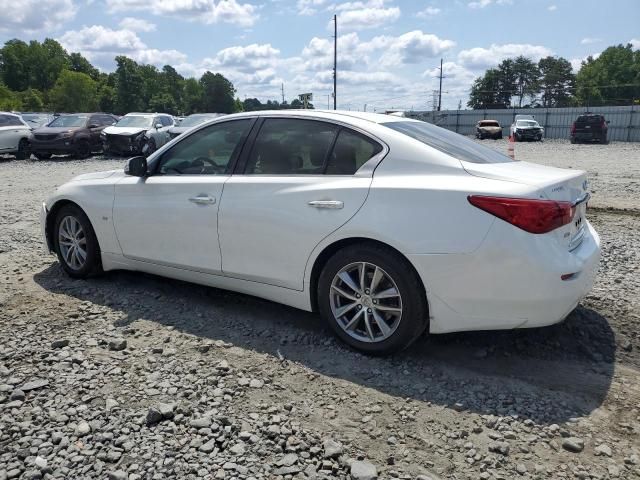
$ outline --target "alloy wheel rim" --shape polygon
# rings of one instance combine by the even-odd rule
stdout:
[[[386,340],[395,332],[402,318],[403,304],[400,292],[393,278],[385,271],[373,263],[365,262],[355,262],[344,267],[336,274],[331,284],[330,293],[330,305],[333,315],[341,329],[351,337],[361,342],[376,343]]]
[[[87,257],[87,245],[85,233],[79,221],[74,216],[65,216],[59,224],[58,240],[61,255],[67,265],[74,270],[79,270],[85,265]]]

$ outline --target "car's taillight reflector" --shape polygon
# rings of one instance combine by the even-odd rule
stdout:
[[[574,208],[570,202],[549,200],[472,195],[467,198],[471,204],[525,231],[536,234],[547,233],[571,222],[575,212]]]

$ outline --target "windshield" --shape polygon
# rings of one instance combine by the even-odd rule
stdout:
[[[116,127],[128,127],[147,128],[152,126],[153,117],[141,116],[124,116],[117,122]]]
[[[516,122],[516,126],[521,127],[535,127],[539,126],[538,122],[537,121],[529,120],[519,120]]]
[[[64,115],[58,117],[47,126],[52,127],[84,127],[87,121],[88,116],[76,115]]]
[[[455,158],[466,162],[486,164],[487,163],[503,163],[515,161],[509,157],[498,152],[492,149],[479,144],[462,135],[450,131],[425,122],[416,122],[391,122],[381,124],[391,129],[406,135]]]
[[[44,126],[49,122],[50,118],[48,115],[28,114],[22,114],[22,118],[28,125],[33,126]]]
[[[213,115],[209,116],[205,115],[194,115],[187,117],[180,122],[179,127],[192,127],[217,117],[217,115]]]

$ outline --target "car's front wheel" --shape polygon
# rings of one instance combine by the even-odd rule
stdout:
[[[17,160],[24,160],[30,157],[30,152],[29,141],[25,138],[21,139],[18,146],[18,150],[15,155]]]
[[[367,354],[384,355],[405,349],[423,333],[427,325],[428,317],[424,290],[418,277],[408,261],[390,249],[373,244],[358,244],[341,250],[328,260],[319,278],[318,287],[318,306],[321,314],[337,335],[347,344]]]
[[[55,222],[54,237],[55,250],[62,267],[69,276],[76,278],[86,278],[101,271],[100,250],[96,235],[86,214],[76,205],[69,204],[61,208],[57,214]]]

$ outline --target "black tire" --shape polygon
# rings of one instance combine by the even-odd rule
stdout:
[[[497,138],[498,139],[503,139],[503,135],[504,134],[500,133]]]
[[[574,138],[570,138],[570,143],[572,144],[576,144],[577,142],[578,141]]]
[[[40,160],[46,160],[51,158],[52,154],[47,152],[38,152],[34,153],[35,157]]]
[[[79,159],[83,159],[87,158],[91,156],[91,147],[88,141],[86,140],[80,140],[77,145],[75,155],[75,157]]]
[[[70,277],[75,278],[86,278],[102,272],[100,252],[99,244],[93,228],[90,221],[84,212],[77,205],[69,204],[62,207],[57,214],[55,220],[53,235],[54,248],[61,266]],[[79,268],[73,268],[64,257],[61,248],[59,238],[60,227],[61,223],[66,217],[73,217],[81,226],[84,234],[86,251],[86,258],[84,264]]]
[[[320,275],[318,282],[318,307],[321,315],[339,338],[352,347],[366,354],[373,355],[386,355],[403,350],[416,340],[427,328],[428,320],[428,310],[423,286],[417,274],[407,260],[389,248],[370,243],[364,243],[347,247],[334,254],[326,263]],[[357,262],[367,262],[380,268],[394,281],[401,298],[402,312],[394,331],[387,338],[374,342],[360,341],[346,333],[335,318],[331,306],[332,283],[337,274],[344,268]]]
[[[16,159],[19,160],[24,160],[29,158],[31,153],[30,154],[30,150],[29,141],[24,138],[19,141],[18,150],[15,155]]]

